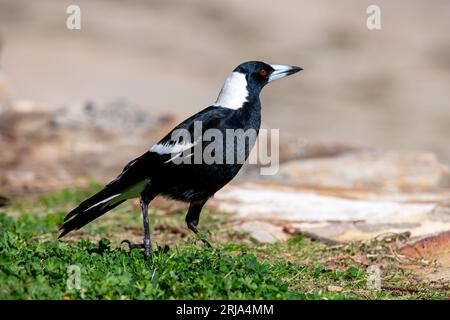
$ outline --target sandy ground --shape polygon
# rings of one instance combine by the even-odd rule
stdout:
[[[366,27],[366,7],[374,1],[349,0],[341,1],[241,1],[235,0],[208,2],[199,0],[189,1],[98,1],[76,0],[82,11],[82,29],[77,31],[65,29],[66,7],[75,1],[55,0],[35,1],[0,0],[0,32],[2,39],[1,69],[8,77],[12,99],[29,99],[54,107],[85,99],[109,101],[118,97],[126,97],[157,112],[169,112],[183,117],[214,102],[226,74],[241,61],[259,59],[274,63],[296,64],[306,69],[301,75],[273,84],[263,92],[263,119],[267,127],[280,128],[282,135],[296,135],[314,140],[343,141],[360,145],[399,149],[421,149],[436,152],[445,162],[450,162],[448,139],[450,131],[450,41],[447,31],[450,26],[450,1],[375,1],[381,6],[382,30],[370,32]]]

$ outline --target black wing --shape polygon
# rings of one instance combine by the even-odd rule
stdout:
[[[232,114],[232,109],[220,107],[211,106],[206,108],[194,115],[185,120],[178,125],[156,144],[163,145],[171,145],[176,144],[177,141],[173,139],[174,131],[181,129],[188,130],[193,140],[194,138],[194,125],[197,120],[202,123],[202,132],[212,128],[216,128],[220,127],[220,124],[225,122]]]

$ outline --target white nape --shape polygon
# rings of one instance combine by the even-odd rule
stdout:
[[[238,72],[232,72],[228,77],[225,82],[214,105],[215,106],[227,108],[236,110],[242,107],[245,102],[247,102],[248,92],[247,87],[247,83],[245,74]]]

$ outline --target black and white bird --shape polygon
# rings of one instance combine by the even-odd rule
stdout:
[[[148,205],[156,196],[160,195],[190,203],[186,218],[188,228],[195,232],[206,245],[210,245],[198,228],[200,212],[207,201],[219,190],[234,178],[242,166],[242,161],[217,161],[213,163],[203,161],[191,163],[180,161],[193,157],[197,147],[205,148],[212,143],[221,144],[222,148],[214,149],[225,157],[227,152],[232,154],[242,151],[246,161],[256,139],[247,139],[244,146],[239,146],[237,142],[230,144],[202,139],[203,135],[207,130],[212,129],[224,134],[229,130],[252,130],[258,134],[261,121],[261,105],[259,95],[264,86],[270,82],[291,75],[303,69],[295,66],[271,65],[258,61],[250,61],[241,64],[233,70],[226,80],[215,103],[192,116],[181,123],[144,154],[128,163],[118,177],[105,186],[101,191],[84,201],[67,215],[61,228],[60,238],[72,231],[80,228],[129,199],[140,197],[140,203],[143,216],[144,232],[144,244],[134,244],[124,239],[130,248],[144,248],[144,254],[147,259],[151,253],[150,229],[148,215]],[[173,133],[183,131],[191,134],[190,140],[181,139]],[[201,123],[201,135],[194,132],[197,123]]]

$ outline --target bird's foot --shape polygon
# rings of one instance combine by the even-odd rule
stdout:
[[[144,243],[134,243],[129,240],[123,240],[121,243],[121,244],[126,243],[128,246],[130,250],[135,249],[144,249],[144,255],[145,259],[148,259],[151,255],[152,252],[150,244],[146,246]]]
[[[199,234],[198,237],[207,247],[212,248],[213,248],[212,246],[209,242],[204,236]]]
[[[121,243],[121,244],[126,243],[131,251],[131,249],[144,248],[144,244],[142,243],[134,243],[129,240],[123,240]]]
[[[212,248],[214,247],[205,239],[201,239],[202,241],[207,247]]]
[[[212,246],[206,238],[202,231],[199,230],[196,223],[191,222],[190,224],[188,221],[188,228],[194,232],[197,236],[207,247],[212,248]]]

